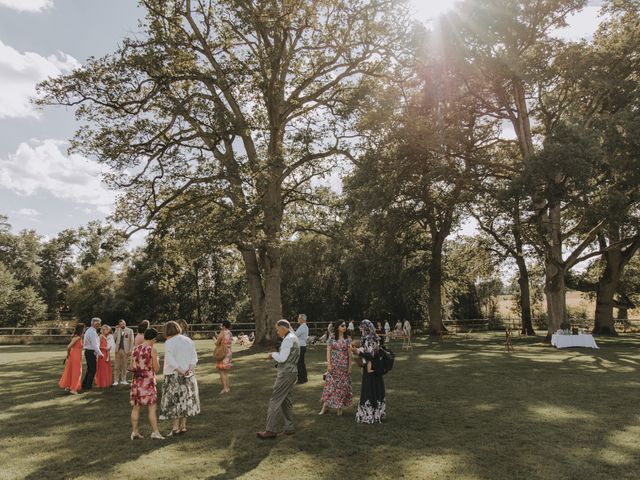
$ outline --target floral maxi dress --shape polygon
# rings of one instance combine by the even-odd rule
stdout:
[[[216,368],[219,370],[229,370],[232,365],[232,335],[230,330],[225,329],[219,334],[224,336],[224,338],[220,340],[224,345],[226,349],[226,353],[225,357],[221,360],[216,362]]]
[[[133,379],[131,384],[130,399],[131,406],[140,405],[153,405],[157,403],[157,385],[155,372],[153,370],[151,353],[152,347],[149,345],[143,344],[134,348],[132,355],[132,363]]]
[[[351,341],[347,339],[340,340],[330,339],[329,344],[331,359],[332,371],[327,373],[322,395],[321,398],[322,403],[326,403],[329,408],[342,408],[351,406],[353,396],[351,379],[349,373],[349,352]]]

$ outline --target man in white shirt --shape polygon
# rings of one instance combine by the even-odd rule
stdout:
[[[284,428],[281,434],[290,435],[294,433],[294,427],[292,393],[297,377],[297,365],[300,349],[298,338],[287,320],[283,319],[276,322],[276,329],[279,337],[283,338],[279,352],[270,352],[267,358],[277,361],[277,374],[268,408],[265,431],[258,432],[257,436],[261,439],[271,439],[277,437],[277,426],[281,415],[284,420]]]
[[[355,334],[355,328],[354,323],[352,319],[350,319],[347,328],[347,330],[352,340]]]
[[[297,383],[302,384],[307,383],[308,380],[305,362],[305,357],[307,341],[309,334],[309,330],[307,324],[307,318],[306,314],[300,314],[298,317],[298,322],[299,326],[295,333],[298,338],[300,347],[300,354],[297,366],[298,370],[298,378]]]
[[[134,337],[133,330],[127,327],[125,319],[120,319],[116,327],[115,334],[114,333],[115,347],[114,351],[115,353],[114,386],[120,384],[126,385],[127,383],[126,377],[127,373],[127,368],[134,346]]]
[[[94,317],[91,321],[91,327],[86,329],[83,339],[83,345],[85,358],[87,366],[87,370],[82,383],[83,390],[90,390],[93,384],[96,372],[97,358],[102,357],[102,353],[100,350],[100,341],[98,331],[101,325],[101,318]]]

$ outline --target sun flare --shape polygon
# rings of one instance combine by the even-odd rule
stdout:
[[[431,21],[447,11],[448,10],[452,9],[459,0],[410,0],[410,6],[414,13],[416,18],[426,23]]]

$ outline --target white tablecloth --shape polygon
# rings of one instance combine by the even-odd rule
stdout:
[[[567,335],[553,334],[551,340],[551,344],[559,349],[561,348],[576,347],[599,348],[596,343],[592,335],[590,334]]]

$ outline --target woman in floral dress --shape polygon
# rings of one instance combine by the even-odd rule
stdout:
[[[359,404],[356,415],[356,422],[361,423],[371,424],[380,422],[386,417],[386,408],[385,389],[383,377],[380,372],[376,373],[374,362],[374,357],[380,346],[380,338],[376,334],[374,325],[370,321],[365,319],[361,323],[360,328],[362,335],[360,346],[357,350],[364,362],[362,377],[361,392]]]
[[[157,418],[156,414],[157,408],[157,389],[156,374],[160,369],[157,352],[154,346],[158,332],[152,328],[145,330],[144,337],[144,342],[134,348],[132,355],[132,366],[130,369],[133,373],[133,379],[131,384],[130,401],[132,408],[131,417],[132,427],[131,440],[142,438],[142,436],[139,432],[138,427],[141,406],[147,406],[149,422],[152,428],[151,438],[156,439],[164,439],[158,429]]]
[[[325,382],[321,399],[323,405],[319,414],[324,415],[328,408],[335,408],[338,416],[342,415],[342,408],[352,406],[352,401],[351,364],[350,351],[351,341],[346,334],[347,328],[346,322],[340,320],[335,330],[334,337],[329,339],[327,345],[327,361],[328,367],[325,376]]]
[[[232,335],[230,330],[231,324],[227,319],[222,322],[222,328],[216,339],[216,345],[218,348],[221,344],[226,350],[226,355],[220,360],[216,360],[216,367],[219,371],[221,382],[223,387],[220,393],[228,393],[230,390],[228,376],[229,370],[232,365]]]

